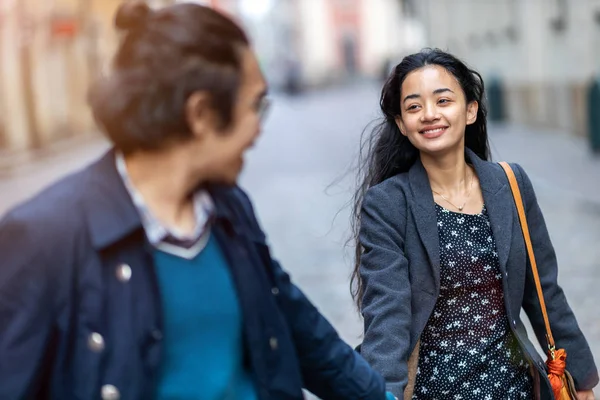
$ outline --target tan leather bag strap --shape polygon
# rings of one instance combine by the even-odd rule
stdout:
[[[504,170],[508,178],[515,203],[517,209],[522,230],[531,266],[543,317],[544,319],[549,350],[553,351],[555,345],[551,330],[542,289],[540,281],[534,253],[522,198],[516,177],[512,169],[508,163],[504,162],[500,162],[500,164]]]

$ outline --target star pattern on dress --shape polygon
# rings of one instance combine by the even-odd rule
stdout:
[[[485,206],[479,214],[472,215],[456,213],[437,205],[438,230],[440,241],[440,275],[442,282],[438,299],[428,323],[421,336],[421,349],[413,400],[423,400],[528,399],[533,397],[532,380],[529,374],[529,366],[510,327],[504,304],[503,283],[496,246]]]

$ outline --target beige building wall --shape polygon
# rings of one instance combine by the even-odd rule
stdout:
[[[27,149],[34,146],[43,147],[66,138],[90,134],[96,130],[86,99],[88,88],[97,75],[107,70],[119,40],[113,26],[114,14],[123,0],[17,0],[4,2],[0,14],[0,149],[11,151]],[[73,22],[77,28],[75,36],[58,36],[52,34],[52,21],[60,18]],[[158,6],[171,2],[170,0],[154,0],[152,4]]]
[[[381,71],[382,60],[401,52],[403,47],[401,31],[401,12],[400,3],[395,0],[372,0],[360,2],[361,10],[360,10],[362,30],[361,44],[364,50],[361,54],[361,64],[365,73],[375,76]]]
[[[396,64],[406,55],[420,50],[425,44],[425,34],[422,23],[404,14],[401,6],[401,2],[397,0],[362,0],[360,13],[362,29],[361,41],[363,48],[361,64],[366,75],[377,76],[381,73],[382,64],[387,59]]]
[[[17,20],[10,17],[12,9],[7,7],[3,11],[0,27],[0,129],[1,138],[0,145],[4,148],[25,148],[28,144],[28,136],[27,117],[23,106],[24,100],[21,85],[22,77],[19,60],[19,51],[22,38],[19,32]]]
[[[333,28],[330,5],[326,3],[330,0],[319,0],[303,1],[301,0],[296,2],[296,10],[298,13],[298,32],[301,36],[299,50],[299,58],[302,63],[303,74],[306,80],[313,83],[324,83],[333,78],[337,67],[337,44],[335,40],[334,27]]]
[[[396,60],[408,52],[417,50],[425,44],[422,24],[403,15],[400,0],[361,0],[354,3],[358,9],[357,51],[359,74],[375,77],[380,75],[383,64],[389,58]],[[312,82],[318,83],[336,79],[342,69],[340,53],[341,53],[339,38],[336,34],[335,20],[332,15],[332,0],[315,0],[305,1],[297,1],[299,24],[299,31],[301,35],[301,57],[305,78]]]

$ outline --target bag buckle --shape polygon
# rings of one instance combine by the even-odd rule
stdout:
[[[556,359],[555,356],[556,347],[553,345],[548,345],[548,349],[552,360],[554,361]]]

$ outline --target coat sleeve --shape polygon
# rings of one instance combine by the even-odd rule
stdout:
[[[33,390],[41,384],[38,380],[51,333],[54,315],[49,300],[51,296],[52,277],[48,274],[46,258],[41,254],[42,243],[39,233],[40,227],[36,228],[34,224],[10,214],[0,222],[0,399],[25,399],[35,397]]]
[[[539,275],[553,336],[558,348],[564,348],[567,352],[567,370],[572,374],[577,390],[590,390],[599,382],[598,373],[589,345],[579,327],[574,314],[569,305],[564,293],[557,280],[558,274],[557,258],[540,208],[531,181],[520,166],[513,165],[520,179],[520,185],[526,209],[526,214]],[[523,307],[530,321],[538,339],[543,349],[547,348],[545,326],[529,261],[528,262]]]
[[[389,191],[380,185],[369,189],[363,201],[359,239],[362,247],[362,255],[360,261],[360,273],[364,289],[361,308],[364,319],[364,337],[361,352],[369,363],[384,376],[389,391],[399,398],[403,398],[403,393],[408,382],[408,361],[410,353],[411,293],[409,281],[408,262],[404,254],[405,210],[398,206],[401,202],[397,191]]]
[[[282,304],[285,304],[285,316],[291,329],[306,387],[310,391],[323,399],[358,399],[381,400],[385,398],[385,386],[383,378],[370,367],[366,361],[338,336],[337,332],[306,297],[299,288],[295,286],[277,262],[273,260],[272,265],[277,286],[280,290],[280,295],[284,297]]]
[[[298,287],[292,283],[288,274],[284,271],[276,260],[270,259],[270,265],[275,283],[279,290],[280,301],[283,313],[291,332],[298,356],[306,389],[323,399],[349,399],[382,400],[386,398],[384,379],[369,366],[365,360],[340,338],[333,326],[325,319]],[[246,195],[240,191],[242,202],[256,227],[259,229],[251,204]]]

